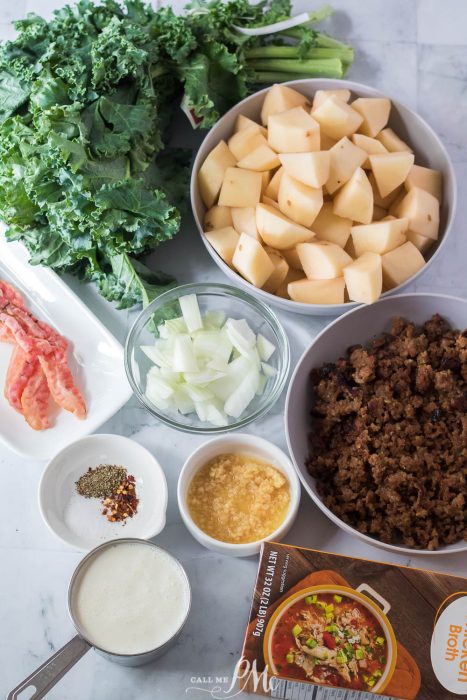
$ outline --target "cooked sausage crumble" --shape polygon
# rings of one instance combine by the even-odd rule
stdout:
[[[318,491],[327,507],[345,522],[362,532],[388,543],[432,550],[467,538],[466,494],[467,474],[467,331],[454,330],[437,314],[420,327],[401,318],[394,319],[390,333],[381,334],[366,347],[350,346],[345,357],[312,371],[313,398],[308,469],[317,480]]]

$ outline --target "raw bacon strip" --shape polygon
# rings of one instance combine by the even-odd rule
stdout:
[[[12,353],[6,377],[4,392],[6,398],[12,407],[18,411],[23,414],[23,410],[21,401],[24,390],[30,379],[40,366],[38,360],[26,354],[19,346],[15,346]]]
[[[39,361],[46,377],[49,389],[53,399],[59,406],[72,413],[78,418],[83,419],[86,415],[86,408],[85,403],[79,391],[76,386],[64,352],[58,350],[54,353],[43,356],[39,356]]]
[[[24,301],[22,295],[11,285],[3,280],[0,280],[0,300],[10,302],[21,308],[25,309]]]
[[[35,430],[44,430],[50,427],[48,412],[50,393],[48,386],[47,381],[39,362],[36,362],[35,369],[22,393],[21,404],[24,416],[29,425]]]
[[[15,343],[15,340],[13,335],[9,329],[1,323],[0,324],[0,342],[11,343]]]
[[[25,329],[17,317],[5,312],[0,312],[0,321],[10,330],[19,346],[28,354],[36,355],[39,354],[47,354],[53,352],[54,347],[47,339],[35,336],[31,336]]]

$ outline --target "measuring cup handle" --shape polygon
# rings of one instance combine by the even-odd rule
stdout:
[[[77,635],[60,649],[56,653],[40,666],[29,676],[8,694],[7,700],[17,700],[25,689],[29,688],[34,688],[35,692],[28,696],[28,700],[38,700],[46,695],[50,690],[91,647],[81,636]]]
[[[357,591],[360,592],[366,593],[373,597],[377,601],[378,601],[382,608],[383,614],[387,615],[391,608],[391,606],[388,601],[387,601],[371,587],[364,583],[363,583],[358,586]]]

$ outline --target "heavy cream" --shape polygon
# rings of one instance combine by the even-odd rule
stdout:
[[[187,614],[190,600],[189,584],[179,564],[165,551],[141,543],[121,542],[112,545],[96,553],[79,573],[74,586],[72,605],[77,622],[88,642],[104,650],[117,654],[135,654],[149,651],[162,645],[170,639],[181,626]]]

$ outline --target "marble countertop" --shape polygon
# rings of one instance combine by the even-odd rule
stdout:
[[[155,540],[178,556],[185,565],[194,589],[192,614],[177,647],[153,665],[132,670],[109,663],[93,652],[88,653],[49,694],[50,700],[149,700],[206,697],[216,677],[230,677],[241,648],[257,565],[256,559],[235,559],[211,553],[196,543],[181,522],[176,503],[176,482],[182,463],[203,438],[180,433],[159,424],[133,399],[100,430],[130,436],[154,453],[166,471],[169,489],[168,526]],[[467,52],[467,4],[462,0],[443,0],[441,12],[439,0],[331,0],[337,12],[325,25],[333,35],[351,42],[357,53],[348,78],[372,85],[416,110],[432,125],[446,145],[454,163],[460,192],[458,214],[452,237],[436,264],[412,286],[412,291],[435,291],[467,297],[467,240],[463,228],[467,195]],[[37,487],[44,463],[25,460],[0,447],[0,467],[4,497],[0,511],[0,693],[1,697],[74,635],[67,612],[66,595],[68,579],[82,555],[61,544],[44,526],[37,507]],[[436,558],[413,556],[410,560],[366,545],[335,527],[303,494],[299,517],[285,541],[330,551],[467,575],[467,555],[452,555]],[[154,256],[154,265],[174,273],[180,281],[221,281],[223,277],[200,243],[192,219],[188,216],[176,241],[164,245]],[[123,342],[135,312],[116,312],[88,286],[69,280],[70,284],[114,334]],[[327,320],[279,313],[291,341],[293,364]],[[63,0],[18,0],[0,4],[0,40],[14,35],[10,22],[31,10],[47,16]],[[283,397],[270,414],[248,430],[271,439],[285,449]],[[298,0],[295,10],[304,11],[311,3]],[[185,245],[186,253],[181,261],[180,250]],[[191,685],[199,688],[185,692]]]

